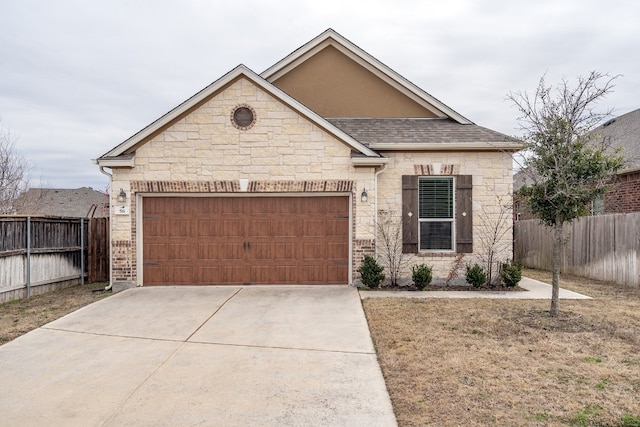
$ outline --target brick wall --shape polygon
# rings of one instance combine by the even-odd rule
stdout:
[[[604,195],[604,205],[605,213],[621,213],[640,212],[640,171],[635,172],[618,176],[614,184],[613,190]]]

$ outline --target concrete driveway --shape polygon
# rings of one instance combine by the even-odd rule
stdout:
[[[241,426],[325,425],[338,426],[391,426],[396,424],[390,401],[374,351],[357,290],[347,286],[299,287],[161,287],[132,289],[85,307],[0,347],[0,392],[1,424],[15,426],[119,426],[123,425],[176,426],[210,425]]]

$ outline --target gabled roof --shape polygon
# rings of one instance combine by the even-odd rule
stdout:
[[[404,151],[411,150],[495,150],[517,151],[524,147],[522,142],[514,138],[492,130],[474,124],[463,125],[451,119],[389,118],[328,118],[327,120],[368,147],[377,150],[387,151],[400,150]]]
[[[245,66],[241,64],[161,117],[120,144],[94,161],[99,165],[109,167],[133,167],[134,150],[140,145],[214,96],[229,84],[240,78],[245,78],[266,92],[303,116],[313,123],[350,147],[354,151],[368,157],[377,158],[383,160],[380,155],[341,130]]]
[[[328,29],[324,32],[263,72],[261,76],[269,82],[273,82],[328,46],[332,46],[414,101],[435,114],[438,118],[449,118],[461,124],[472,124],[472,122],[409,81],[345,38],[332,29]]]

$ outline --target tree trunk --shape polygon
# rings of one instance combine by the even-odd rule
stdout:
[[[552,279],[552,296],[551,300],[550,315],[555,318],[558,314],[559,285],[560,277],[560,267],[563,243],[562,226],[562,222],[557,219],[553,229],[554,236],[553,241]]]

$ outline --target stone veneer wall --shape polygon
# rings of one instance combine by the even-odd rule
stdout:
[[[512,160],[509,153],[495,152],[445,152],[419,153],[408,152],[404,153],[384,153],[392,159],[387,168],[379,177],[378,209],[387,211],[399,221],[401,220],[402,202],[401,175],[472,175],[473,189],[473,254],[464,254],[463,263],[476,262],[478,253],[482,251],[490,232],[488,228],[498,220],[503,205],[510,205],[513,181],[512,172]],[[411,280],[411,266],[424,263],[433,267],[434,278],[446,278],[449,274],[458,254],[450,252],[430,253],[425,252],[414,255],[407,254],[407,264],[402,276],[406,279]],[[507,232],[499,244],[505,259],[512,259],[512,232]],[[512,218],[510,212],[503,223],[505,227],[512,228]],[[462,278],[465,271],[461,271]]]
[[[367,203],[361,203],[358,196],[363,188],[373,189],[374,167],[353,167],[351,159],[352,148],[337,139],[247,80],[241,79],[235,82],[138,148],[135,155],[133,168],[114,168],[111,187],[116,190],[122,188],[127,192],[130,215],[114,215],[112,227],[114,281],[135,283],[137,266],[136,193],[234,193],[243,194],[255,192],[292,193],[326,192],[351,193],[353,202],[353,269],[357,268],[356,251],[366,250],[367,245],[358,242],[374,239],[373,220],[374,198],[372,193]],[[230,121],[230,112],[240,104],[249,105],[256,112],[256,123],[247,130],[236,129]],[[240,191],[240,179],[248,180],[247,193]],[[117,205],[115,199],[118,191],[112,191],[113,205]]]

